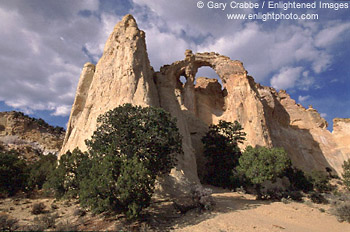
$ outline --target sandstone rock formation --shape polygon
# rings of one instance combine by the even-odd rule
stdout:
[[[65,132],[63,128],[50,126],[41,119],[35,119],[24,115],[23,113],[13,111],[11,112],[0,112],[0,144],[8,150],[13,149],[18,151],[30,160],[38,158],[38,153],[46,154],[51,153],[58,154],[61,148],[63,141]]]
[[[145,34],[137,28],[136,21],[131,15],[127,15],[121,22],[116,25],[113,32],[109,37],[105,46],[103,55],[96,66],[90,63],[85,64],[79,81],[75,101],[71,113],[64,144],[62,151],[73,150],[76,146],[86,150],[84,140],[88,138],[96,128],[96,120],[99,115],[124,103],[129,103],[146,106],[149,105],[158,106],[158,95],[153,80],[153,72],[147,54],[145,42]]]
[[[220,120],[233,121],[239,121],[247,134],[247,139],[242,148],[248,145],[274,147],[272,146],[284,147],[295,165],[306,170],[332,168],[339,174],[341,170],[341,165],[344,159],[350,158],[349,147],[349,119],[335,120],[335,129],[332,134],[326,129],[327,123],[313,107],[306,109],[297,103],[284,91],[277,92],[275,89],[258,84],[250,77],[240,61],[233,61],[228,57],[213,53],[200,53],[194,54],[188,49],[185,54],[185,59],[162,67],[159,72],[154,72],[149,62],[146,49],[144,32],[139,30],[134,19],[131,15],[127,15],[115,27],[106,44],[103,55],[96,67],[89,63],[85,65],[79,81],[75,101],[73,105],[65,139],[61,154],[76,147],[85,150],[84,140],[89,139],[96,128],[96,120],[99,115],[124,103],[131,103],[136,105],[161,107],[170,112],[177,120],[177,124],[183,137],[184,156],[178,157],[179,162],[177,167],[173,170],[170,177],[162,182],[161,186],[166,190],[179,188],[183,191],[187,191],[192,184],[199,183],[198,175],[203,176],[205,172],[205,162],[201,140],[211,123],[216,123]],[[203,77],[195,79],[197,71],[201,66],[208,66],[215,70],[220,78],[223,89],[218,81]],[[181,75],[187,79],[184,85],[180,80]]]
[[[105,46],[103,54],[96,67],[89,63],[85,65],[81,75],[77,90],[75,101],[73,105],[61,154],[78,147],[82,150],[87,150],[84,140],[90,138],[97,126],[96,121],[99,115],[120,105],[126,103],[131,103],[135,105],[160,107],[159,96],[155,83],[153,79],[154,73],[149,61],[145,41],[145,33],[138,29],[135,19],[131,15],[127,15],[116,25]],[[193,167],[196,167],[195,158],[189,137],[184,137],[183,147],[185,154],[183,157],[179,157],[178,167],[173,170],[171,177],[163,181],[162,188],[177,189],[185,189],[193,183],[198,183],[197,171],[193,171]],[[185,122],[178,116],[178,126],[183,135],[188,133]]]

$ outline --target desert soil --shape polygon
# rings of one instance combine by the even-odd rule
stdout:
[[[335,216],[329,214],[330,205],[314,204],[308,200],[303,203],[291,202],[287,203],[268,201],[256,201],[254,196],[246,194],[242,194],[220,190],[216,187],[216,191],[213,195],[216,202],[216,206],[214,210],[211,214],[204,214],[196,219],[185,216],[181,219],[183,222],[178,224],[174,230],[178,232],[204,232],[208,231],[213,232],[248,232],[252,231],[257,232],[287,231],[300,232],[345,232],[350,231],[350,224],[346,222],[338,222]]]
[[[242,231],[247,232],[251,231],[258,232],[291,231],[304,232],[345,232],[350,231],[350,223],[337,221],[336,217],[330,214],[330,205],[315,204],[307,200],[303,203],[291,202],[286,203],[270,201],[256,201],[254,195],[232,192],[218,188],[210,187],[214,190],[213,197],[216,203],[215,208],[209,212],[200,213],[196,210],[191,210],[185,214],[181,214],[174,209],[171,202],[160,202],[153,204],[150,210],[150,215],[146,223],[135,225],[128,225],[127,229],[123,225],[123,216],[92,215],[88,212],[85,216],[77,215],[75,212],[80,206],[74,202],[61,201],[55,202],[53,198],[23,199],[9,198],[0,200],[0,214],[7,214],[19,220],[21,226],[32,224],[34,219],[37,215],[30,214],[33,204],[42,202],[47,206],[47,210],[46,214],[58,214],[57,223],[67,223],[76,225],[78,230],[90,230],[139,231],[151,231],[204,232],[238,232]],[[57,205],[56,209],[52,209],[51,205]],[[48,230],[55,230],[55,228],[51,228]]]

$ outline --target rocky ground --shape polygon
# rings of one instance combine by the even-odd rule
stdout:
[[[133,223],[127,222],[122,215],[94,215],[81,209],[76,201],[56,201],[52,198],[34,196],[30,198],[20,197],[9,198],[0,200],[0,221],[3,225],[5,220],[11,225],[11,219],[17,219],[11,229],[18,230],[30,230],[67,231],[71,230],[90,231],[102,231],[185,231],[215,231],[219,232],[230,231],[313,231],[321,232],[326,231],[341,232],[350,231],[350,224],[346,222],[340,222],[331,214],[330,205],[316,204],[307,199],[302,203],[287,201],[280,202],[270,201],[257,201],[253,195],[239,193],[211,187],[214,191],[213,195],[216,205],[212,211],[200,212],[195,209],[182,214],[174,209],[171,201],[157,199],[153,204],[143,222]],[[39,208],[40,203],[45,206]]]

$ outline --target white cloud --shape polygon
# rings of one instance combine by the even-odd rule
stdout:
[[[322,113],[319,115],[323,118],[326,118],[327,116],[327,114],[326,113]]]
[[[228,29],[234,27],[238,30],[239,26],[244,22],[239,20],[227,20],[226,13],[221,10],[216,10],[204,8],[199,10],[197,7],[197,0],[178,0],[174,1],[164,0],[157,0],[153,1],[145,0],[133,0],[135,9],[133,14],[145,14],[153,17],[152,24],[159,25],[163,24],[163,25],[168,27],[167,30],[180,36],[184,32],[188,35],[194,37],[212,35],[214,36],[231,35],[235,32]],[[240,9],[241,13],[254,11],[251,9]],[[251,0],[254,1],[258,0]]]
[[[77,15],[80,10],[98,10],[98,0],[82,1],[50,1],[40,2],[40,8],[37,1],[8,1],[0,3],[0,26],[3,30],[0,34],[0,67],[1,71],[0,100],[10,106],[28,113],[32,113],[36,110],[46,110],[53,111],[53,115],[59,115],[64,116],[69,115],[69,110],[73,101],[76,86],[83,64],[89,60],[82,50],[83,43],[94,43],[99,44],[101,39],[101,30],[99,18],[93,17],[88,18]]]
[[[310,97],[309,95],[303,96],[300,95],[298,98],[298,102],[303,103],[307,100],[311,98]]]
[[[250,74],[259,82],[271,77],[271,73],[279,72],[284,67],[302,67],[317,74],[321,73],[329,68],[333,61],[333,54],[329,51],[315,47],[315,37],[318,33],[313,24],[308,25],[298,24],[291,24],[289,25],[281,24],[267,31],[263,24],[253,23],[245,23],[240,31],[232,35],[217,36],[216,38],[211,38],[198,46],[198,51],[214,51],[242,61]],[[310,86],[312,78],[304,78],[303,81]]]
[[[55,111],[55,112],[51,114],[54,116],[65,116],[70,114],[71,108],[71,107],[65,105],[63,106],[58,106]]]
[[[315,86],[315,79],[311,76],[309,71],[304,71],[301,76],[300,78],[297,82],[296,86],[298,89],[306,91],[310,89],[310,87]]]
[[[303,68],[301,67],[284,67],[286,68],[282,68],[280,72],[272,77],[271,82],[272,87],[276,88],[277,89],[288,89],[294,87],[297,81],[300,77],[301,73],[303,70]]]
[[[182,39],[173,34],[161,32],[157,27],[153,27],[151,28],[145,29],[146,35],[147,48],[151,64],[155,69],[155,70],[159,70],[161,66],[175,62],[175,61],[184,59],[185,55],[184,54],[186,49],[190,49],[191,45]]]
[[[317,87],[317,77],[334,63],[336,56],[332,47],[350,39],[350,23],[338,20],[326,23],[299,21],[288,21],[276,23],[261,23],[239,20],[227,20],[224,12],[218,10],[200,9],[196,7],[197,0],[180,0],[176,1],[160,0],[155,1],[141,0],[133,0],[132,9],[128,12],[134,15],[141,29],[146,31],[146,40],[151,63],[157,71],[162,66],[184,58],[185,49],[191,49],[195,52],[213,51],[243,61],[246,68],[257,81],[270,82],[274,87],[287,89],[296,88],[304,90]],[[113,14],[113,10],[106,12],[99,12],[99,0],[75,1],[64,0],[30,1],[13,0],[0,2],[0,67],[1,71],[0,100],[13,107],[29,112],[35,110],[51,110],[53,115],[67,115],[74,98],[75,90],[83,64],[91,59],[97,61],[102,53],[104,45],[115,24],[120,20],[121,16]],[[86,9],[95,13],[88,17],[78,14]]]
[[[325,28],[318,33],[315,39],[315,45],[319,47],[325,48],[330,46],[334,44],[336,42],[340,42],[338,41],[343,39],[341,35],[345,32],[349,32],[350,30],[350,23],[337,24],[333,22],[331,22],[327,28]]]

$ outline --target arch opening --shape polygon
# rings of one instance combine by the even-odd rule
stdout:
[[[221,86],[222,91],[223,89],[223,87],[221,79],[219,76],[212,67],[205,65],[207,66],[202,66],[198,68],[195,78],[195,80],[194,84],[196,84],[196,82],[197,78],[204,77],[211,79],[217,79]]]

